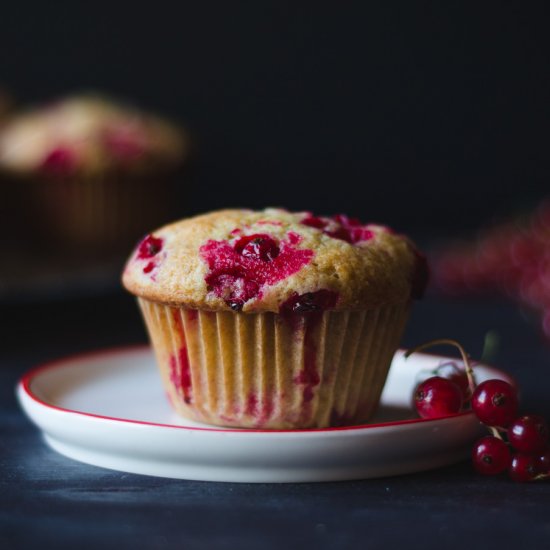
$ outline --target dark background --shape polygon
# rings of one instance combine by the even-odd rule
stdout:
[[[87,89],[106,92],[182,121],[195,138],[196,154],[179,209],[182,216],[221,207],[278,205],[329,214],[344,211],[368,221],[380,221],[417,236],[428,246],[446,236],[472,233],[483,224],[534,204],[547,193],[550,104],[548,10],[543,2],[289,2],[264,0],[256,2],[71,2],[3,2],[0,11],[0,86],[9,89],[23,106]],[[0,293],[0,544],[4,548],[187,548],[191,549],[392,548],[547,548],[550,538],[549,483],[515,484],[503,477],[483,478],[474,474],[468,461],[446,468],[401,477],[322,484],[224,484],[155,478],[110,471],[72,461],[48,448],[17,405],[13,390],[18,379],[33,366],[74,353],[147,341],[133,298],[122,291],[117,277],[106,286],[68,281],[58,272],[42,288]],[[454,301],[432,293],[415,306],[403,343],[407,347],[438,337],[456,337],[476,359],[481,356],[484,335],[493,330],[501,339],[493,362],[518,380],[525,409],[550,417],[548,396],[549,350],[537,331],[537,322],[527,323],[514,304],[485,297]],[[0,267],[9,264],[9,254],[2,255]]]
[[[195,136],[198,154],[186,200],[180,205],[181,215],[222,207],[278,205],[328,214],[343,211],[404,230],[435,236],[466,232],[518,208],[527,208],[545,194],[550,170],[548,162],[550,103],[548,12],[543,3],[495,2],[460,3],[284,2],[93,3],[4,3],[0,20],[0,82],[25,104],[85,89],[104,91],[181,120]]]

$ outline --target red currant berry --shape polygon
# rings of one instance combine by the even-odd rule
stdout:
[[[235,244],[235,249],[238,253],[247,258],[267,262],[274,260],[279,254],[280,250],[277,244],[273,238],[266,234],[255,234],[240,238]]]
[[[525,415],[515,420],[508,428],[508,439],[511,445],[517,450],[524,453],[536,453],[544,450],[548,444],[549,436],[549,430],[548,425],[545,419],[536,415]]]
[[[296,313],[300,313],[319,312],[334,308],[338,300],[338,293],[326,289],[322,289],[315,292],[304,293],[300,295],[295,293],[280,306],[280,313],[286,315]]]
[[[533,481],[540,472],[539,469],[539,462],[536,456],[518,453],[512,456],[512,459],[509,470],[509,474],[512,480],[519,482],[524,482]]]
[[[152,261],[150,262],[148,262],[143,268],[143,273],[145,273],[147,274],[153,271],[154,268],[156,267],[154,262]]]
[[[332,215],[332,219],[342,225],[348,227],[360,226],[363,224],[362,223],[358,218],[350,217],[344,214],[337,214],[333,216]]]
[[[41,167],[43,171],[53,176],[64,176],[72,174],[75,170],[77,166],[77,160],[74,151],[68,148],[62,147],[58,147],[49,152],[43,161]]]
[[[375,236],[374,232],[369,229],[362,227],[350,227],[349,231],[351,242],[355,244],[362,241],[366,241],[371,239]]]
[[[478,473],[486,475],[495,475],[503,472],[509,468],[511,461],[511,454],[508,445],[501,439],[491,436],[486,436],[477,441],[473,448],[472,457],[474,467]]]
[[[546,475],[550,475],[550,448],[548,448],[537,456],[537,467],[540,473]]]
[[[348,229],[344,227],[336,227],[332,229],[327,229],[322,232],[333,238],[345,241],[352,244],[350,233]]]
[[[329,221],[325,218],[323,218],[309,214],[301,221],[302,224],[319,229],[324,229],[328,225]]]
[[[154,237],[153,235],[147,235],[141,242],[138,247],[138,259],[148,259],[153,257],[161,251],[163,244],[163,239]]]
[[[367,228],[362,226],[361,221],[356,218],[351,218],[343,214],[336,215],[331,218],[318,217],[308,214],[305,218],[301,220],[302,224],[319,229],[332,238],[342,240],[352,244],[356,244],[362,241],[370,240],[375,236],[374,232]]]
[[[507,382],[497,379],[492,379],[481,383],[476,388],[472,397],[472,407],[474,412],[480,421],[487,425],[504,427],[514,420],[516,416],[518,408],[518,401],[516,390]]]
[[[130,161],[138,159],[146,152],[147,143],[145,137],[139,129],[132,125],[112,127],[106,129],[102,136],[105,147],[117,160],[123,161]]]
[[[418,413],[422,418],[435,418],[455,414],[459,412],[462,406],[462,394],[460,388],[450,380],[436,376],[430,378],[419,384],[415,391],[414,400],[415,406]]]

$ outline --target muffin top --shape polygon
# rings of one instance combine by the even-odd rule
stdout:
[[[363,223],[347,216],[319,217],[307,212],[295,213],[271,208],[263,211],[235,209],[218,211],[179,221],[161,228],[144,238],[128,260],[123,276],[123,285],[133,294],[154,301],[168,304],[215,311],[230,310],[246,312],[303,312],[329,309],[338,310],[359,310],[421,297],[427,282],[427,268],[424,258],[408,239],[383,226]]]
[[[63,176],[75,174],[94,174],[113,169],[134,172],[140,172],[178,165],[185,155],[187,145],[185,135],[174,126],[154,116],[143,113],[133,108],[117,105],[99,96],[84,95],[69,98],[19,114],[13,115],[0,132],[0,168],[20,175],[35,174],[51,176]]]

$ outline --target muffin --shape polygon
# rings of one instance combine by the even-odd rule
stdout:
[[[13,206],[18,199],[12,185],[10,185],[10,179],[0,171],[0,191],[2,198],[0,201],[0,246],[6,251],[6,246],[10,239],[9,234],[13,229],[16,222],[14,208]],[[0,86],[0,132],[9,119],[10,113],[13,109],[14,101],[10,94]]]
[[[19,205],[15,205],[22,222],[20,230],[30,229],[29,235],[44,237],[38,245],[49,247],[54,251],[88,254],[125,250],[149,229],[171,216],[173,184],[179,173],[188,148],[187,139],[181,130],[168,122],[126,106],[118,105],[99,96],[85,95],[66,99],[43,107],[14,115],[0,130],[0,171],[11,176],[20,196]]]
[[[0,87],[0,128],[4,121],[9,115],[10,112],[13,108],[14,102],[13,98],[8,91]]]
[[[184,417],[204,423],[243,428],[276,429],[320,428],[361,423],[369,419],[377,407],[393,354],[398,346],[413,299],[421,296],[427,281],[426,263],[411,241],[381,225],[366,224],[343,215],[328,218],[276,209],[256,211],[234,209],[214,212],[169,224],[148,235],[133,252],[122,275],[125,288],[137,297],[154,348],[163,383],[174,409]]]

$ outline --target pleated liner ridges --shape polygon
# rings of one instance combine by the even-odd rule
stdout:
[[[357,312],[327,312],[311,315],[286,317],[270,313],[247,314],[227,312],[211,312],[171,307],[139,298],[139,302],[148,328],[165,388],[174,408],[183,416],[202,422],[226,426],[270,429],[315,428],[354,424],[367,421],[376,409],[393,355],[398,345],[408,314],[409,304],[405,303]]]
[[[162,222],[170,212],[170,195],[172,182],[169,175],[152,177],[134,176],[113,171],[109,173],[53,180],[31,182],[36,193],[35,198],[41,206],[44,229],[50,239],[54,238],[66,245],[85,245],[88,252],[93,247],[103,250],[111,248],[126,250],[130,245],[143,236],[146,231]]]

